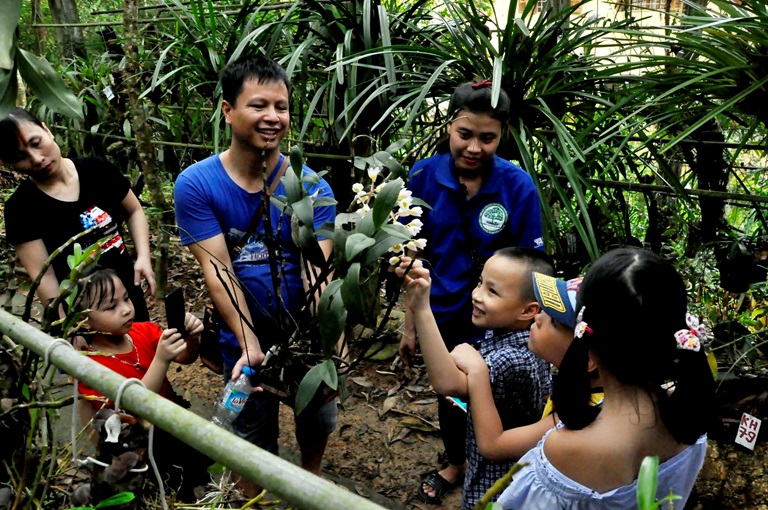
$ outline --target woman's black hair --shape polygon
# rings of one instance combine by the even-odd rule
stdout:
[[[87,309],[96,310],[103,304],[112,301],[115,296],[115,280],[119,281],[119,277],[113,269],[96,265],[88,274],[81,279],[81,298],[77,300],[77,308],[79,312]]]
[[[291,93],[291,86],[290,81],[283,67],[275,61],[260,54],[242,56],[236,60],[227,64],[220,74],[219,80],[222,90],[223,99],[234,107],[238,97],[242,91],[244,82],[248,80],[255,80],[260,84],[276,82],[285,84],[289,94]]]
[[[0,161],[9,164],[16,163],[20,158],[21,154],[19,150],[22,144],[20,125],[23,123],[30,123],[43,128],[42,122],[24,109],[19,107],[14,107],[0,122]],[[15,139],[16,143],[12,143]]]
[[[676,441],[691,445],[712,426],[714,418],[713,406],[715,383],[704,352],[678,349],[675,333],[686,328],[687,297],[683,280],[671,264],[657,255],[641,249],[622,248],[608,252],[597,260],[584,278],[577,295],[577,310],[584,310],[582,319],[591,328],[580,338],[575,338],[564,358],[554,384],[552,397],[559,417],[569,429],[577,430],[591,424],[600,410],[590,405],[590,376],[587,370],[590,349],[605,369],[622,384],[634,386],[647,392],[657,403],[661,419]]]
[[[490,80],[485,80],[474,83],[466,83],[456,88],[452,96],[449,107],[450,114],[454,116],[461,110],[466,110],[478,114],[485,113],[489,115],[493,118],[500,121],[503,127],[506,123],[509,117],[511,102],[503,88],[500,92],[496,106],[492,106],[492,84]]]

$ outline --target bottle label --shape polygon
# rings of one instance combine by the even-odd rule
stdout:
[[[225,397],[224,402],[224,407],[229,410],[238,413],[241,411],[247,400],[249,395],[241,391],[236,388],[231,388]]]

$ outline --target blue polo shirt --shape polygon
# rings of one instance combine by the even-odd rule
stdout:
[[[541,214],[538,192],[529,174],[512,163],[494,155],[491,170],[478,193],[468,201],[452,169],[454,165],[451,153],[444,153],[416,162],[411,170],[408,185],[414,196],[423,200],[433,208],[424,210],[422,231],[417,237],[427,238],[427,247],[420,255],[432,273],[431,307],[439,326],[453,318],[471,320],[471,291],[476,286],[483,264],[498,249],[515,246],[543,249]]]

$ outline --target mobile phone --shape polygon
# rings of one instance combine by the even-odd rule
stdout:
[[[166,294],[164,298],[165,307],[168,326],[168,329],[175,328],[184,336],[188,335],[184,327],[185,315],[186,315],[183,289],[179,287]]]
[[[467,412],[467,403],[460,399],[455,397],[448,397],[453,403],[464,411]]]

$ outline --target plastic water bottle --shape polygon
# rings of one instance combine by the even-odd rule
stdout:
[[[247,366],[242,369],[241,374],[238,379],[228,381],[221,398],[216,403],[211,422],[227,430],[232,430],[232,423],[242,410],[246,402],[252,391],[252,386],[250,378],[256,373],[252,368]]]

